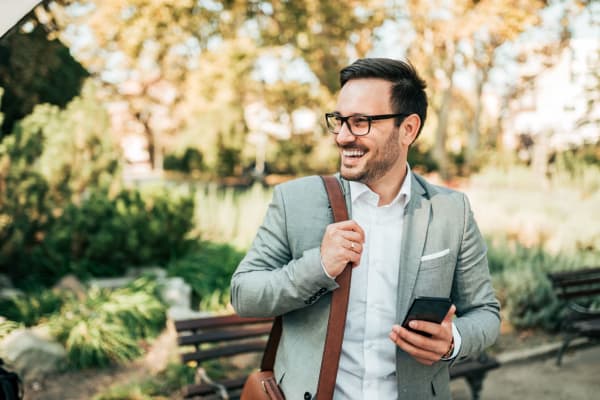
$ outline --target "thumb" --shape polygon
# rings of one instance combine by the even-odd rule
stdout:
[[[441,322],[444,323],[451,323],[453,318],[455,314],[456,308],[454,304],[450,306],[450,308],[443,321]]]

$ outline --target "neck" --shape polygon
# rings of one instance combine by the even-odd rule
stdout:
[[[398,194],[407,176],[407,165],[404,163],[397,168],[391,170],[378,180],[374,182],[367,183],[367,186],[375,193],[379,196],[379,201],[378,206],[383,206],[391,203]]]

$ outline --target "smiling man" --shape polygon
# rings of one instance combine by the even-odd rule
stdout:
[[[424,83],[410,63],[389,59],[360,59],[340,72],[341,89],[335,110],[325,115],[327,129],[334,135],[341,159],[339,175],[351,220],[333,224],[326,192],[319,177],[306,177],[277,186],[266,216],[249,251],[232,277],[232,305],[241,316],[283,316],[283,329],[275,364],[275,375],[287,399],[314,399],[321,364],[332,292],[339,288],[335,280],[350,261],[354,264],[346,321],[334,395],[334,399],[450,399],[449,365],[455,358],[476,354],[494,342],[499,332],[499,305],[493,293],[487,264],[486,247],[475,222],[467,199],[463,194],[430,184],[410,170],[407,160],[409,148],[421,131],[426,118],[427,101]],[[420,296],[451,298],[453,304],[441,324],[414,320],[410,327],[420,333],[400,327],[413,300]]]

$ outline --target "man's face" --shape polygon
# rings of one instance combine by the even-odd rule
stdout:
[[[400,136],[400,129],[394,125],[394,118],[388,119],[371,121],[370,132],[365,136],[353,136],[345,123],[336,137],[336,143],[340,150],[341,160],[340,174],[346,179],[357,181],[367,184],[372,184],[388,174],[393,174],[396,170],[400,175],[404,171],[403,167],[406,162],[406,149],[402,146]],[[377,115],[394,113],[390,103],[391,83],[381,79],[368,79],[349,80],[341,89],[335,111],[344,116],[357,115]]]

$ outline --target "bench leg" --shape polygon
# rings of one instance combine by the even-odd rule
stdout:
[[[575,339],[578,335],[572,334],[567,336],[566,336],[560,349],[557,355],[556,366],[560,366],[562,362],[562,358],[567,348],[571,341]]]
[[[473,400],[479,400],[481,391],[483,386],[483,382],[486,375],[484,371],[483,373],[471,374],[467,375],[466,378],[467,381],[471,390]]]

